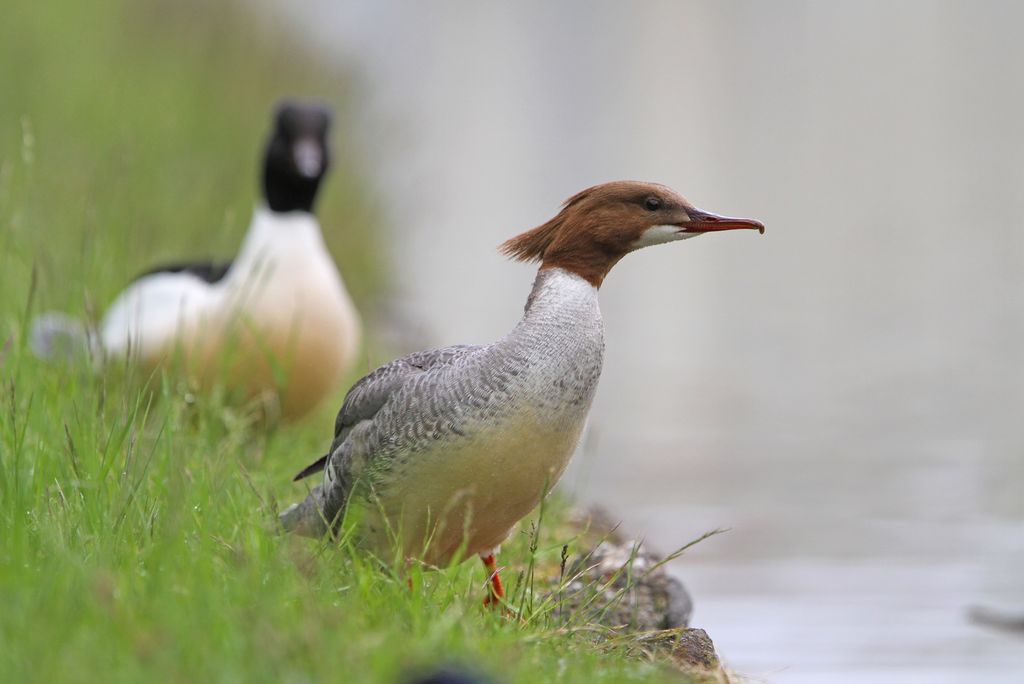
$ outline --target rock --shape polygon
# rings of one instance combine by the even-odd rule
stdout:
[[[668,597],[668,603],[664,622],[667,628],[687,627],[693,610],[693,604],[690,595],[680,580],[671,576],[667,576],[666,583],[666,590]]]
[[[711,640],[704,630],[687,628],[693,607],[690,595],[678,579],[669,575],[661,563],[664,557],[650,550],[641,542],[624,537],[611,517],[599,509],[575,509],[567,517],[566,527],[558,532],[573,539],[580,551],[570,555],[568,546],[563,549],[563,564],[555,575],[548,574],[549,589],[547,596],[555,606],[553,615],[567,625],[599,625],[609,630],[610,638],[621,639],[627,636],[636,652],[660,659],[668,659],[696,684],[729,684],[730,679],[721,665]]]
[[[1009,632],[1024,634],[1024,615],[1014,615],[1007,613],[1003,613],[984,607],[972,607],[968,614],[970,619],[976,624]]]
[[[730,684],[730,679],[722,666],[715,650],[714,644],[703,629],[689,628],[680,631],[671,651],[671,660],[697,684]]]
[[[574,618],[614,628],[624,627],[637,632],[673,629],[687,626],[692,610],[692,600],[679,580],[668,575],[663,566],[659,566],[660,558],[638,542],[605,540],[588,552],[571,559],[566,566],[565,577],[570,579],[556,598],[559,602],[561,612],[571,614]]]
[[[720,661],[715,651],[713,642],[703,629],[689,628],[681,631],[672,650],[672,659],[681,666],[708,670],[714,670],[720,667]]]
[[[433,671],[421,674],[406,680],[406,684],[489,684],[490,680],[483,677],[477,673],[461,668],[451,666],[447,666]]]
[[[557,601],[559,615],[578,623],[587,622],[613,628],[625,627],[636,633],[687,627],[693,606],[690,596],[681,582],[668,574],[660,563],[663,557],[649,549],[641,542],[627,538],[619,532],[618,523],[602,509],[574,509],[567,516],[567,528],[561,531],[566,537],[574,536],[580,552],[567,555],[560,576],[552,578],[550,596]]]

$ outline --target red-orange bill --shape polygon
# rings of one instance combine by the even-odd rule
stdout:
[[[697,233],[741,229],[751,229],[758,230],[762,235],[765,231],[765,227],[761,222],[751,219],[722,216],[695,209],[690,209],[686,211],[690,217],[690,221],[679,224],[681,231],[688,233]]]

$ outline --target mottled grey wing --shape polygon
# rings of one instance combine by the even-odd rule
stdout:
[[[296,481],[323,470],[329,458],[345,440],[354,426],[364,421],[372,419],[394,393],[413,377],[428,370],[449,364],[482,348],[475,345],[457,345],[449,347],[417,352],[393,361],[380,367],[361,379],[350,389],[336,418],[334,439],[328,453],[301,471],[292,481]]]

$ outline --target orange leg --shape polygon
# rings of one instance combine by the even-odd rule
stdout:
[[[487,598],[483,601],[485,606],[494,606],[501,605],[505,593],[496,562],[495,554],[491,553],[485,556],[481,555],[480,557],[489,574],[489,590]]]
[[[407,558],[405,561],[406,583],[409,590],[411,594],[414,590],[414,585],[413,580],[410,573],[410,570],[414,562],[412,558]]]

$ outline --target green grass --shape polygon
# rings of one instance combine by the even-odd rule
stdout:
[[[504,682],[678,681],[678,675],[647,659],[623,657],[629,647],[585,629],[565,630],[541,609],[521,623],[481,609],[485,577],[475,562],[442,572],[414,573],[417,586],[411,593],[398,572],[380,568],[356,549],[279,536],[275,524],[279,507],[304,495],[289,476],[328,445],[335,404],[300,424],[266,432],[251,429],[241,414],[213,397],[188,401],[172,380],[156,378],[150,394],[130,372],[98,374],[80,365],[40,363],[25,347],[30,316],[52,308],[94,318],[130,277],[154,261],[188,255],[230,255],[247,226],[256,186],[256,167],[271,105],[280,94],[317,94],[344,116],[349,93],[345,74],[300,55],[281,36],[231,5],[198,2],[95,0],[91,2],[21,2],[6,7],[0,27],[0,432],[0,672],[4,681],[305,681],[396,682],[408,671],[438,663],[466,662]],[[327,238],[352,290],[365,309],[384,280],[374,242],[378,229],[372,200],[353,164],[341,153],[326,187],[320,213]],[[563,539],[552,533],[539,538],[517,533],[501,559],[517,568],[557,565]],[[528,584],[508,576],[526,606]]]

